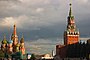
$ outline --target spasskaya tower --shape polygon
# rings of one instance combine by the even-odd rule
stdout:
[[[72,4],[70,2],[70,8],[69,15],[67,19],[67,27],[65,31],[64,32],[64,45],[73,44],[78,42],[79,40],[79,32],[77,28],[75,23],[74,16],[72,14],[72,6],[71,8]]]

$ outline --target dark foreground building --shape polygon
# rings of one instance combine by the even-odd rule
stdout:
[[[80,59],[86,58],[88,60],[90,59],[90,43],[88,43],[88,40],[86,44],[84,43],[80,43],[82,42],[78,43],[72,44],[65,46],[61,45],[63,46],[57,45],[56,48],[58,48],[56,52],[56,56],[59,56],[61,58],[82,58]],[[89,41],[90,41],[90,40],[89,39]]]

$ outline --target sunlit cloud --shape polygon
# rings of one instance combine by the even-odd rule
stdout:
[[[0,25],[3,26],[8,27],[18,22],[12,17],[7,17],[2,20]]]
[[[37,8],[36,11],[38,13],[40,13],[44,11],[44,8]]]

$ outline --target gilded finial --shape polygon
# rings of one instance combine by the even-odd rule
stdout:
[[[70,2],[69,6],[70,4],[70,8],[72,4]]]

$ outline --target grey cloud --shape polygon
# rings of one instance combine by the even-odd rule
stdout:
[[[3,22],[5,22],[5,19],[8,18],[12,17],[12,19],[8,21],[17,21],[17,27],[19,31],[20,33],[20,31],[24,31],[24,33],[27,33],[27,36],[29,35],[30,32],[31,34],[34,39],[37,34],[40,38],[43,37],[48,37],[46,36],[53,37],[62,36],[63,32],[64,31],[66,26],[65,26],[67,22],[67,18],[69,9],[69,1],[63,0],[9,0],[3,1],[1,0],[0,3],[0,20],[3,25],[2,21]],[[88,0],[87,1],[81,0],[83,1],[79,0],[76,0],[72,2],[74,4],[72,5],[73,11],[73,15],[75,15],[75,19],[77,26],[78,27],[82,30],[80,30],[82,33],[82,35],[84,35],[83,33],[88,34],[87,33],[90,31],[87,29],[90,29],[89,25],[88,21],[89,23],[90,16],[89,18],[90,14],[90,7],[89,9],[90,5],[90,1]],[[4,27],[3,28],[4,30],[7,26],[6,27],[1,25],[0,23],[0,28]],[[84,26],[88,26],[85,28],[84,30]],[[26,37],[28,41],[29,37]],[[81,24],[85,22],[86,22],[85,24]],[[13,24],[13,23],[9,26],[12,27],[11,25]],[[24,30],[28,30],[27,32]],[[32,32],[33,30],[33,34]],[[87,30],[88,32],[86,32]],[[35,32],[37,33],[34,33]]]

